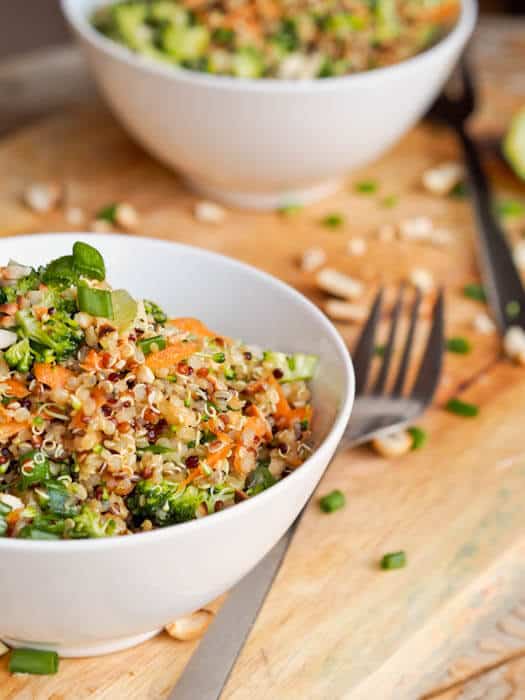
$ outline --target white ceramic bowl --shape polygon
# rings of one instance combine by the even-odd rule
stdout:
[[[195,316],[228,335],[262,347],[319,354],[321,366],[313,383],[316,451],[298,470],[261,495],[206,518],[146,533],[100,540],[38,542],[0,538],[0,637],[12,644],[56,649],[64,656],[89,656],[122,649],[146,639],[172,619],[197,609],[228,589],[256,565],[286,531],[315,488],[337,446],[350,415],[354,391],[354,379],[349,354],[337,331],[317,308],[297,292],[271,276],[233,260],[195,248],[140,237],[57,234],[3,238],[1,246],[2,260],[14,259],[36,265],[70,252],[74,240],[84,240],[97,247],[105,256],[110,282],[141,297],[157,300],[170,314]]]
[[[93,9],[108,0],[61,0],[64,12],[85,50],[97,81],[111,109],[134,138],[160,160],[181,172],[190,184],[212,198],[243,207],[274,208],[287,203],[307,203],[336,189],[345,173],[374,159],[400,138],[423,114],[443,85],[474,27],[477,13],[476,0],[464,0],[461,18],[451,33],[433,48],[415,57],[390,67],[338,78],[305,81],[251,80],[216,76],[176,69],[140,57],[99,34],[88,23]]]

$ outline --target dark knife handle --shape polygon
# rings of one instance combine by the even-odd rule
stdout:
[[[490,185],[484,171],[475,145],[462,125],[457,130],[463,147],[470,186],[470,191],[476,218],[478,247],[483,279],[488,299],[500,328],[503,332],[511,325],[519,325],[525,328],[525,297],[520,275],[515,265],[511,251],[502,228],[497,220],[493,210],[493,203]],[[519,314],[509,318],[508,305],[513,302],[518,302],[520,306]]]

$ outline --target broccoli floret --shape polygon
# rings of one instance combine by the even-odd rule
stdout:
[[[30,310],[21,310],[15,315],[19,335],[29,339],[32,351],[36,359],[46,361],[56,360],[61,361],[72,355],[78,348],[83,338],[83,333],[78,324],[63,311],[57,311],[45,322],[37,320]]]
[[[16,343],[7,349],[4,354],[4,358],[11,369],[15,369],[21,372],[28,372],[33,360],[29,340],[26,338]]]
[[[101,514],[96,512],[86,505],[84,505],[80,513],[73,518],[74,522],[74,527],[68,534],[69,537],[76,538],[97,538],[110,536],[114,534],[115,530],[115,522],[111,519],[104,519]]]
[[[196,518],[197,508],[204,503],[207,507],[208,494],[206,490],[199,489],[194,486],[188,486],[182,490],[178,485],[164,481],[158,484],[148,480],[143,480],[138,483],[133,492],[127,499],[127,506],[138,524],[147,519],[160,527],[184,522]]]
[[[249,496],[253,496],[258,494],[274,485],[276,483],[276,479],[271,473],[268,467],[268,462],[264,460],[260,460],[254,470],[248,474],[245,485],[246,491]]]
[[[30,291],[38,290],[41,282],[39,274],[36,270],[32,269],[29,275],[19,280],[16,285],[16,289],[17,295],[22,295]]]
[[[152,316],[155,322],[159,324],[165,324],[167,320],[167,316],[165,312],[161,308],[158,304],[150,300],[144,300],[144,307],[147,314]]]
[[[85,504],[80,512],[72,517],[57,515],[50,513],[43,513],[34,518],[31,524],[24,527],[19,534],[19,537],[30,539],[73,539],[96,538],[111,536],[115,530],[115,522],[111,519],[106,520],[100,515]]]

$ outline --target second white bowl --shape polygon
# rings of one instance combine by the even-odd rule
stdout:
[[[476,0],[463,0],[462,16],[453,31],[436,46],[415,57],[393,66],[339,78],[302,81],[252,80],[216,76],[176,69],[135,55],[123,47],[103,37],[90,26],[89,17],[102,0],[62,0],[63,10],[85,49],[96,79],[113,112],[133,136],[156,157],[181,172],[194,187],[212,198],[243,207],[256,208],[274,208],[289,203],[304,203],[321,197],[336,189],[345,173],[376,158],[403,135],[423,114],[443,85],[474,27],[477,13]]]

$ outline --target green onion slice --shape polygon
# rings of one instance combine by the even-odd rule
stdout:
[[[479,413],[479,407],[474,404],[464,402],[457,398],[451,398],[445,406],[446,410],[457,415],[465,417],[476,417]]]
[[[401,550],[401,551],[390,553],[384,555],[381,561],[381,568],[384,570],[390,570],[403,568],[407,565],[407,561],[405,552]]]
[[[59,658],[57,653],[52,651],[27,649],[15,649],[11,652],[9,664],[9,671],[12,673],[23,673],[41,675],[51,675],[57,673],[59,664]]]
[[[112,293],[106,290],[91,288],[84,284],[79,284],[77,291],[77,295],[78,307],[81,312],[87,313],[93,316],[111,319],[114,317],[112,298]]]
[[[164,337],[160,336],[157,336],[149,338],[141,339],[137,341],[137,344],[145,355],[149,354],[155,350],[163,350],[166,346],[166,341]]]
[[[339,490],[334,490],[320,499],[319,504],[322,511],[326,513],[331,513],[344,507],[346,502],[344,494]]]

